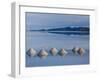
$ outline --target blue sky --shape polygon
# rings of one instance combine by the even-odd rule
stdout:
[[[32,29],[36,30],[41,29],[48,29],[52,28],[67,27],[89,27],[89,16],[87,15],[82,15],[68,14],[57,14],[43,13],[31,13],[27,12],[26,15],[26,23],[27,29]]]

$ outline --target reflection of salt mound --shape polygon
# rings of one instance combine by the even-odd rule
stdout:
[[[50,52],[54,57],[58,52],[59,51],[55,48],[51,48]]]
[[[83,55],[85,51],[83,48],[79,48],[78,51],[79,55],[82,56],[83,56]]]
[[[59,51],[59,55],[64,56],[69,53],[64,49],[62,49]]]
[[[75,53],[77,53],[78,49],[79,48],[75,47],[71,50]]]
[[[30,48],[27,52],[28,55],[31,56],[35,56],[36,54],[36,50],[32,48]]]
[[[44,58],[48,56],[48,53],[43,49],[41,50],[40,51],[38,55],[42,58]]]

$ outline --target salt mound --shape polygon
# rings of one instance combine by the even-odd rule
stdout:
[[[59,55],[64,56],[69,53],[64,49],[62,49],[59,51]]]
[[[83,55],[85,51],[83,48],[79,48],[78,52],[80,56],[84,56]]]
[[[59,51],[55,48],[51,48],[50,52],[54,57],[58,52]]]
[[[28,55],[33,57],[34,56],[36,55],[36,50],[32,48],[30,48],[27,52]]]
[[[43,49],[41,50],[40,51],[38,55],[43,58],[48,56],[48,53]]]
[[[75,47],[71,50],[75,53],[77,53],[79,48]]]

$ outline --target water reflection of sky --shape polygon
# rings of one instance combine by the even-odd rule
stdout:
[[[58,14],[44,13],[31,13],[27,12],[26,15],[26,25],[28,26],[27,29],[36,29],[34,30],[41,29],[47,29],[50,28],[48,29],[52,28],[67,27],[89,27],[89,15],[82,15],[68,14]]]
[[[43,66],[51,66],[68,65],[76,65],[85,64],[89,64],[89,36],[88,34],[82,35],[80,35],[84,33],[82,32],[77,32],[79,34],[75,35],[76,31],[72,32],[69,33],[72,33],[69,36],[68,34],[69,32],[58,32],[54,33],[56,32],[37,31],[33,32],[27,30],[34,30],[45,29],[67,27],[89,27],[89,16],[87,15],[80,15],[64,14],[60,14],[38,13],[28,13],[27,11],[26,16],[26,31],[26,51],[30,48],[34,48],[37,52],[38,54],[41,49],[45,49],[48,53],[49,55],[46,59],[42,59],[37,56],[35,57],[28,57],[30,56],[26,55],[26,65],[24,66],[28,67]],[[68,55],[63,58],[60,56],[59,55],[55,56],[51,56],[49,50],[54,47],[58,49],[58,51],[63,48],[68,51]],[[83,57],[81,57],[78,55],[76,55],[71,51],[73,47],[77,46],[75,47],[81,47],[85,49],[85,52]]]

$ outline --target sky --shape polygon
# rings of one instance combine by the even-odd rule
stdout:
[[[26,12],[26,26],[28,30],[32,29],[32,30],[47,29],[55,28],[68,27],[89,27],[89,15],[82,15],[68,14],[59,14],[51,13],[53,14],[49,13],[38,13],[30,12]]]

